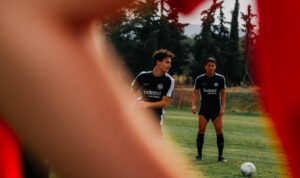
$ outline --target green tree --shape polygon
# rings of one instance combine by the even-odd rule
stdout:
[[[181,24],[178,20],[178,11],[174,8],[168,7],[168,1],[148,0],[137,0],[130,5],[121,16],[125,14],[126,18],[122,18],[124,21],[119,22],[119,24],[112,19],[112,21],[106,21],[106,29],[108,37],[113,43],[119,53],[133,74],[135,75],[142,70],[150,70],[152,66],[151,56],[154,51],[160,48],[165,48],[175,52],[176,57],[173,61],[172,68],[172,72],[179,74],[183,74],[187,66],[188,46],[181,42],[187,38],[183,34],[183,29],[188,24]]]
[[[173,61],[172,64],[171,73],[184,74],[186,73],[189,63],[188,58],[189,50],[190,46],[189,46],[183,42],[187,37],[184,34],[184,28],[189,24],[184,24],[179,22],[179,11],[175,8],[170,6],[169,4],[169,0],[165,0],[166,5],[169,5],[169,9],[165,10],[166,11],[166,15],[162,14],[160,23],[161,22],[160,26],[165,27],[165,31],[161,30],[160,30],[158,38],[159,40],[159,48],[166,48],[174,52],[176,56]]]
[[[204,72],[202,67],[203,65],[203,61],[204,61],[209,57],[213,57],[217,54],[218,50],[217,46],[215,45],[215,41],[212,36],[213,36],[212,27],[215,20],[214,16],[216,11],[222,7],[223,1],[219,2],[216,1],[218,0],[213,0],[213,4],[211,5],[209,9],[203,11],[201,14],[203,17],[201,18],[202,24],[202,29],[200,33],[201,34],[196,35],[195,38],[195,43],[193,49],[193,55],[195,59],[192,68],[193,74],[192,72],[192,77],[195,78],[199,73],[203,73]]]
[[[102,27],[105,33],[108,40],[112,43],[116,50],[119,54],[124,60],[122,60],[122,64],[127,67],[128,66],[134,66],[134,64],[131,64],[132,60],[127,60],[134,54],[130,54],[131,50],[129,49],[133,49],[135,45],[134,40],[133,41],[134,36],[132,33],[133,30],[131,25],[128,10],[125,8],[122,9],[118,10],[115,15],[111,16],[105,16],[102,21]]]
[[[225,76],[226,78],[230,77],[228,75],[228,71],[225,66],[228,61],[228,55],[229,33],[229,28],[225,25],[229,23],[228,22],[227,23],[224,15],[223,8],[224,7],[221,7],[219,8],[220,12],[218,18],[219,22],[218,24],[214,24],[213,27],[213,33],[212,33],[215,44],[217,48],[217,53],[213,56],[215,56],[218,62],[218,72],[219,72]]]
[[[159,20],[158,8],[159,2],[155,0],[146,0],[144,1],[134,1],[131,7],[132,8],[133,16],[132,22],[133,28],[133,32],[135,36],[133,39],[135,44],[133,51],[135,53],[129,60],[134,61],[136,65],[129,66],[131,70],[135,75],[142,70],[149,70],[152,66],[152,62],[151,58],[153,51],[158,48],[158,44]]]
[[[239,0],[236,0],[235,3],[234,9],[232,13],[231,26],[229,40],[229,53],[228,60],[226,68],[228,71],[229,79],[230,79],[229,83],[235,86],[240,85],[242,78],[242,59],[240,50],[240,46],[239,39],[240,41],[239,34],[239,24],[238,19],[239,13],[239,9],[240,3],[239,5]]]
[[[247,12],[247,14],[241,13],[242,18],[244,22],[242,31],[245,32],[245,38],[243,42],[244,52],[244,64],[243,62],[244,68],[242,82],[244,84],[249,83],[254,86],[254,82],[250,74],[250,70],[251,71],[249,68],[251,67],[254,50],[255,45],[254,44],[257,37],[255,30],[256,24],[255,26],[252,22],[252,19],[258,15],[252,13],[251,5],[248,5]]]

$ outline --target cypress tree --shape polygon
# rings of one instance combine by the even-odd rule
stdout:
[[[217,53],[218,49],[213,38],[212,26],[215,21],[214,15],[217,10],[218,9],[222,7],[222,5],[223,1],[219,2],[216,1],[218,0],[213,0],[213,4],[211,5],[209,9],[202,11],[201,14],[203,17],[201,18],[202,24],[202,29],[200,33],[201,34],[196,35],[194,39],[195,39],[195,43],[193,49],[194,62],[192,68],[193,74],[192,72],[192,77],[195,78],[199,73],[203,73],[204,71],[202,67],[203,65],[203,61],[204,61],[209,57],[217,57],[215,56]]]
[[[254,86],[254,82],[250,74],[250,68],[252,63],[252,59],[254,50],[254,46],[255,40],[257,37],[255,30],[256,24],[255,26],[252,22],[253,17],[256,17],[257,15],[252,13],[251,5],[248,5],[247,12],[247,14],[241,13],[242,18],[244,22],[242,31],[245,32],[245,36],[244,43],[243,48],[244,46],[244,53],[243,70],[244,68],[242,82],[244,84],[249,83]]]
[[[228,22],[227,23],[224,15],[223,8],[224,7],[220,7],[219,11],[220,10],[218,18],[219,22],[218,24],[213,25],[213,38],[215,42],[215,44],[217,48],[217,52],[215,55],[218,64],[217,71],[218,72],[222,74],[227,78],[229,77],[228,74],[228,72],[225,67],[227,62],[228,55],[229,29],[226,25]]]
[[[242,72],[241,55],[239,43],[239,24],[238,19],[239,13],[239,9],[240,3],[239,5],[239,0],[236,0],[235,3],[234,9],[232,13],[231,26],[229,40],[229,56],[227,64],[226,69],[231,80],[230,83],[235,86],[240,84],[242,77]]]

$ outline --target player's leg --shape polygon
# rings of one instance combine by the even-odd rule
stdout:
[[[222,117],[216,117],[213,121],[213,123],[215,130],[217,138],[218,155],[218,161],[225,162],[226,162],[226,161],[223,156],[224,142],[223,130],[222,121]]]
[[[219,135],[219,134],[223,134],[222,118],[223,117],[217,117],[214,119],[212,119],[216,134]]]
[[[198,160],[202,160],[202,150],[204,142],[204,136],[206,128],[208,122],[204,115],[199,115],[199,120],[198,118],[199,123],[197,139],[197,148],[198,154],[196,158]]]

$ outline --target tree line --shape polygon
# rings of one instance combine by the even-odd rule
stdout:
[[[223,6],[224,1],[213,0],[209,8],[203,11],[199,17],[199,21],[201,21],[201,30],[193,37],[187,37],[184,33],[184,28],[190,24],[179,22],[179,13],[177,9],[170,6],[169,0],[137,0],[128,6],[118,10],[114,15],[106,16],[101,23],[108,39],[113,45],[122,59],[124,65],[127,66],[133,75],[137,75],[141,70],[150,70],[153,64],[151,58],[153,52],[160,48],[165,48],[175,53],[176,56],[172,63],[171,74],[184,75],[194,78],[203,72],[203,63],[208,57],[212,57],[216,58],[218,65],[217,71],[225,76],[227,80],[227,84],[231,86],[244,85],[254,85],[250,72],[256,34],[256,25],[251,21],[256,15],[252,13],[251,5],[248,6],[248,10],[245,14],[239,11],[239,0],[236,0],[233,8],[231,21],[228,22],[224,15]],[[243,22],[241,30],[245,33],[241,38],[239,35],[239,19]]]

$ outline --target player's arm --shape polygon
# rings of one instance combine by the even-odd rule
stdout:
[[[221,107],[220,111],[219,116],[222,117],[225,111],[226,96],[226,89],[225,88],[220,91],[221,97]]]
[[[134,100],[140,100],[140,99],[142,95],[141,96],[141,92],[140,88],[141,90],[140,84],[142,80],[143,82],[143,78],[141,74],[144,72],[141,72],[141,73],[136,76],[136,77],[132,82],[130,86],[129,92],[130,98],[132,98]]]
[[[196,106],[198,99],[200,95],[200,90],[198,89],[194,89],[192,96],[192,104],[191,109],[193,114],[196,114]]]
[[[168,106],[170,99],[170,97],[168,96],[163,96],[162,100],[161,101],[153,102],[138,101],[136,104],[137,107],[142,108],[164,108]]]

